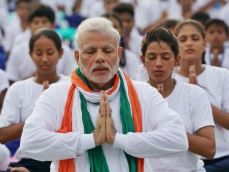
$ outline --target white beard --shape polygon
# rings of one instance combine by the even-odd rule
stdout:
[[[106,63],[99,65],[101,64],[92,64],[94,65],[90,68],[92,69],[87,70],[83,64],[82,64],[80,60],[79,61],[79,67],[82,73],[88,80],[98,84],[106,83],[110,81],[113,78],[117,71],[119,66],[119,58],[117,58],[117,60],[114,66],[113,67],[113,68]],[[103,67],[108,68],[109,72],[109,74],[102,76],[93,76],[92,74],[94,69],[98,67]]]

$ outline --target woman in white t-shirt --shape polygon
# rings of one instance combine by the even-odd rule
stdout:
[[[47,89],[50,84],[58,82],[62,80],[68,80],[64,75],[57,75],[56,68],[57,64],[63,53],[61,39],[55,31],[48,29],[41,29],[31,38],[29,43],[30,53],[32,59],[36,66],[36,72],[34,76],[25,80],[14,83],[8,90],[4,101],[2,110],[0,118],[0,142],[3,143],[14,140],[15,139],[19,139],[21,135],[25,120],[31,115],[36,101],[44,90]],[[49,167],[50,163],[43,162],[43,163],[29,159],[22,159],[18,164],[27,168],[31,171],[40,171],[44,172],[49,171]]]
[[[174,109],[179,114],[185,125],[189,143],[189,151],[172,156],[167,156],[159,158],[150,158],[145,161],[151,169],[148,171],[191,172],[205,172],[204,165],[199,155],[209,158],[213,158],[215,153],[214,124],[212,114],[211,107],[206,94],[202,89],[197,86],[181,82],[177,82],[172,77],[172,73],[175,65],[178,61],[178,56],[179,50],[177,41],[174,35],[163,27],[147,32],[142,43],[142,54],[141,58],[149,77],[148,83],[152,86],[157,88],[158,90],[167,101],[170,107]]]
[[[188,82],[196,84],[203,88],[206,92],[210,101],[213,113],[213,117],[215,122],[216,148],[216,154],[213,160],[204,160],[205,164],[206,171],[209,172],[229,171],[229,110],[229,71],[225,69],[202,64],[202,57],[206,44],[205,35],[205,31],[201,24],[195,21],[190,20],[179,23],[175,30],[175,34],[177,37],[179,45],[180,57],[180,66],[177,71],[175,75],[176,80]]]

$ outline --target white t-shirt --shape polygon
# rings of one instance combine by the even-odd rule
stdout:
[[[26,41],[14,48],[10,54],[6,67],[6,72],[9,79],[10,80],[17,81],[32,77],[36,70],[36,67],[30,55],[29,54],[29,48],[28,41],[27,43]],[[63,44],[64,53],[58,62],[57,67],[57,72],[60,74],[69,75],[75,67],[75,63],[74,54],[71,49]]]
[[[141,63],[140,61],[140,57],[137,57],[136,54],[135,54],[129,50],[127,49],[125,49],[126,63],[126,64],[123,68],[122,66],[122,70],[126,72],[129,77],[134,79],[136,78],[137,70]]]
[[[6,146],[1,144],[0,142],[0,170],[6,170],[10,162],[10,152]]]
[[[25,42],[27,42],[29,44],[30,39],[32,35],[31,30],[29,29],[27,29],[17,35],[16,36],[13,42],[12,49],[12,50],[19,45]]]
[[[225,68],[229,69],[229,57],[228,59],[229,55],[229,47],[225,44],[224,48],[224,52],[218,55],[220,56],[218,56],[220,63],[221,61],[221,66]],[[211,61],[213,57],[213,55],[210,51],[210,47],[207,47],[205,51],[205,60],[206,64],[211,65]]]
[[[143,36],[140,35],[136,27],[134,27],[131,32],[130,35],[130,39],[128,43],[129,44],[128,47],[129,45],[129,50],[134,53],[139,57],[140,57],[141,53],[141,43],[143,39]]]
[[[166,99],[168,101],[169,107],[176,111],[180,116],[185,125],[186,131],[189,133],[194,134],[198,130],[203,127],[208,126],[214,126],[214,124],[211,107],[207,96],[205,92],[197,86],[180,82],[177,82],[173,91]],[[181,153],[176,155],[165,157],[167,158],[157,158],[147,159],[151,165],[152,171],[156,171],[167,172],[165,171],[174,172],[205,172],[205,169],[203,167],[203,163],[199,155],[196,154],[189,151]]]
[[[19,22],[14,22],[16,23],[13,23],[10,25],[8,27],[5,31],[5,36],[3,41],[3,45],[4,49],[6,52],[10,52],[14,44],[14,39],[15,41],[16,36],[22,32],[23,32],[23,31],[22,27],[21,27]]]
[[[9,88],[5,97],[0,117],[0,127],[4,127],[9,126],[9,125],[18,123],[23,122],[31,115],[36,101],[44,90],[43,85],[41,84],[36,83],[33,78],[28,78],[28,79],[21,81],[16,82],[11,86]],[[67,80],[69,78],[63,75],[59,75],[60,77],[59,81]]]
[[[109,99],[110,106],[112,110],[112,115],[115,125],[117,131],[114,144],[113,145],[103,144],[102,146],[110,172],[128,172],[129,170],[127,161],[124,152],[136,157],[162,157],[172,153],[187,151],[187,147],[186,132],[179,116],[176,112],[169,108],[167,103],[156,90],[146,83],[140,82],[134,82],[134,86],[138,95],[142,113],[143,127],[143,133],[134,133],[130,132],[126,134],[122,134],[122,127],[119,110],[120,104],[120,92],[116,91]],[[52,160],[54,164],[52,168],[58,169],[58,159],[65,159],[74,158],[76,166],[76,171],[90,172],[90,166],[88,160],[87,150],[95,147],[93,136],[93,134],[84,134],[84,127],[83,127],[81,114],[79,110],[80,106],[80,101],[78,100],[79,90],[75,90],[73,99],[74,101],[72,110],[73,116],[73,131],[65,134],[55,132],[61,126],[66,100],[71,83],[69,81],[53,85],[43,93],[37,102],[32,115],[26,121],[23,131],[20,148],[18,156],[23,157],[28,157],[40,160]],[[83,93],[87,102],[88,111],[90,112],[92,122],[95,125],[98,116],[99,104],[92,101],[91,96],[87,93]],[[92,94],[96,96],[99,102],[100,95],[96,93]],[[144,172],[152,172],[150,171],[145,169]]]
[[[197,80],[199,85],[205,90],[208,96],[210,103],[222,110],[229,113],[229,72],[227,69],[206,65],[204,65],[205,69],[202,73],[197,76]],[[228,130],[227,130],[216,123],[215,125],[216,145],[216,153],[215,158],[218,158],[224,156],[229,155],[229,134]],[[176,80],[181,81],[188,82],[188,78],[182,76],[175,72],[174,76]]]
[[[229,2],[227,2],[227,4],[221,8],[221,9],[218,14],[218,18],[219,18],[225,21],[229,27],[229,17],[228,19],[229,13]]]
[[[4,71],[0,69],[0,92],[8,88],[9,86],[9,82],[6,74],[5,71]]]

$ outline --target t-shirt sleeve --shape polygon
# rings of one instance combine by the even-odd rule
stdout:
[[[201,91],[200,87],[196,93],[196,95],[198,95],[195,101],[195,103],[193,109],[193,119],[194,131],[196,131],[201,128],[207,126],[214,126],[214,122],[213,117],[211,106],[206,93],[202,90]]]
[[[222,80],[221,84],[222,82],[223,88],[223,95],[222,106],[222,110],[226,112],[229,112],[229,72],[225,70],[224,76],[223,76]]]
[[[9,88],[6,94],[3,105],[0,117],[0,127],[5,127],[10,125],[13,124],[21,122],[20,120],[21,116],[21,108],[20,108],[22,101],[20,98],[21,96],[19,95],[20,91],[20,87],[19,89],[18,84],[15,83]]]
[[[21,53],[17,50],[19,50],[18,47],[15,47],[10,54],[9,57],[6,67],[6,72],[9,79],[10,80],[16,81],[20,79],[18,69],[18,65],[20,64],[19,61]]]

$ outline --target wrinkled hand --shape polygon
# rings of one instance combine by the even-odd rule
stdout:
[[[100,145],[104,143],[105,143],[105,135],[106,127],[105,129],[106,125],[106,104],[105,99],[106,99],[104,94],[102,94],[100,100],[99,115],[96,123],[96,127],[93,134],[94,140],[96,145]]]
[[[163,84],[158,84],[157,87],[159,93],[163,96],[164,94],[164,88]]]
[[[99,115],[96,123],[96,127],[94,132],[93,134],[95,142],[96,145],[100,145],[104,143],[113,144],[114,142],[116,131],[114,125],[113,119],[111,113],[111,109],[108,100],[108,98],[105,92],[102,92],[101,98],[100,100]]]
[[[196,70],[195,69],[195,65],[191,65],[189,68],[189,83],[192,84],[196,84],[197,85],[198,84],[197,79]]]
[[[111,113],[112,115],[112,112],[108,102],[108,99],[106,102],[106,113],[107,111],[106,116],[106,142],[109,144],[113,145],[115,138],[116,130],[114,126],[114,122]],[[107,100],[107,95],[106,98]]]
[[[49,81],[47,80],[43,82],[43,86],[44,90],[49,88]]]

